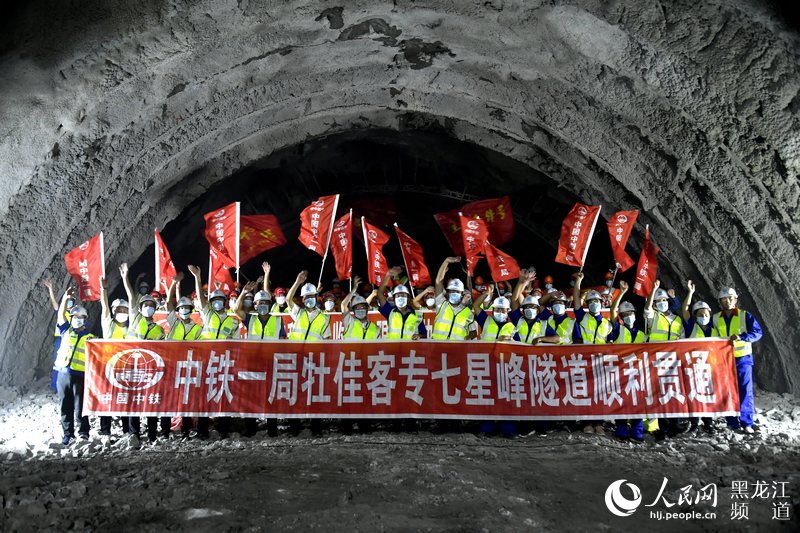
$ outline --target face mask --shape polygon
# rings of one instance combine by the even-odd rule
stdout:
[[[217,299],[219,300],[215,300],[212,302],[212,306],[213,310],[218,312],[223,310],[224,306],[224,301]]]
[[[244,306],[250,308],[248,307],[252,307],[253,303],[253,300],[248,298],[243,301]]]
[[[229,307],[232,308],[234,307],[236,303],[236,299],[230,299],[229,302]]]
[[[155,307],[150,306],[146,306],[141,308],[141,312],[144,317],[149,318],[153,316],[155,312]]]
[[[462,298],[461,294],[457,293],[453,292],[455,293],[449,293],[448,295],[448,299],[449,303],[453,305],[457,305],[461,303]]]
[[[523,310],[523,314],[525,318],[531,320],[535,318],[537,313],[537,310],[533,308],[526,308],[524,309]]]
[[[545,284],[545,289],[549,290],[550,289],[552,288],[552,284],[548,283]]]
[[[276,300],[278,304],[279,305],[284,305],[286,301],[286,297],[284,296],[278,296],[277,298],[276,296]]]
[[[79,330],[83,328],[85,324],[85,319],[83,318],[73,318],[71,321],[71,325],[74,330]]]
[[[333,310],[335,306],[335,302],[333,301],[328,300],[324,302],[324,307],[326,311],[331,311]]]
[[[358,309],[354,311],[354,313],[355,317],[360,320],[364,320],[365,319],[367,315],[367,311],[364,309]]]
[[[560,304],[555,304],[552,306],[553,312],[556,315],[560,315],[564,314],[565,310],[565,306],[566,305],[558,303]]]
[[[123,323],[127,321],[129,316],[129,314],[120,312],[115,314],[115,318],[118,323]]]
[[[655,309],[661,313],[665,313],[668,309],[668,302],[664,301],[660,301],[655,304]]]
[[[259,315],[265,315],[269,312],[270,308],[271,307],[267,304],[261,304],[256,307],[256,309]]]
[[[606,286],[610,288],[611,286],[612,288],[613,282],[612,280],[607,280],[605,284],[606,284]]]
[[[623,319],[624,324],[629,327],[633,327],[633,326],[635,322],[635,316],[633,315],[626,315]]]
[[[435,299],[433,298],[428,298],[425,300],[426,306],[431,307],[433,307],[435,304]]]
[[[708,325],[710,321],[710,317],[703,315],[705,316],[697,316],[696,321],[699,325],[704,326]]]
[[[575,280],[570,280],[570,286],[573,287],[574,287],[575,283]]]
[[[496,322],[500,322],[501,323],[506,321],[508,317],[507,313],[504,313],[496,312],[492,314]]]
[[[402,296],[398,296],[395,300],[395,304],[397,308],[405,308],[407,304],[407,297]]]
[[[75,303],[73,299],[70,299],[66,300],[66,308],[67,310],[71,309],[74,305]]]
[[[594,315],[596,314],[600,311],[601,305],[599,302],[594,301],[590,303],[589,302],[588,308],[590,313]]]
[[[308,298],[304,299],[304,305],[307,309],[311,309],[315,307],[316,307],[316,298],[310,297],[312,298]]]
[[[180,318],[185,320],[185,319],[189,318],[191,314],[191,310],[185,307],[181,307],[178,311]]]

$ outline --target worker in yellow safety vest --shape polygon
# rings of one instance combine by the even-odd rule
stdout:
[[[385,275],[377,291],[377,295],[380,305],[379,311],[387,320],[388,328],[387,339],[410,339],[415,340],[427,337],[427,331],[424,325],[422,310],[418,308],[418,301],[411,298],[411,292],[406,286],[401,284],[396,286],[391,293],[392,303],[386,296],[386,288],[391,278],[397,278],[402,272],[402,267],[393,267]]]
[[[101,326],[104,339],[123,339],[127,336],[129,312],[129,301],[122,299],[115,299],[109,307],[108,303],[107,286],[107,282],[104,276],[100,276]],[[112,416],[100,416],[100,430],[99,432],[102,445],[108,447],[111,443],[111,434]],[[127,423],[123,423],[123,432],[127,434],[128,430]]]
[[[561,291],[557,291],[544,294],[539,301],[542,309],[539,314],[539,319],[546,323],[545,336],[551,337],[554,336],[558,338],[558,344],[572,344],[575,327],[575,320],[566,313],[567,296]]]
[[[330,317],[319,308],[317,298],[317,289],[312,283],[304,283],[308,275],[307,271],[303,271],[298,274],[297,279],[287,293],[287,301],[292,302],[299,287],[302,301],[302,307],[292,303],[291,312],[294,320],[289,336],[289,340],[304,340],[319,341],[331,338],[330,323]]]
[[[444,281],[449,265],[460,262],[460,257],[447,257],[441,265],[435,281],[437,312],[434,320],[432,338],[436,340],[463,340],[467,338],[470,325],[474,320],[473,310],[463,303],[465,294],[464,284],[460,279],[452,278],[445,288]]]

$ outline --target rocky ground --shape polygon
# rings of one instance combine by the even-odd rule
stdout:
[[[791,396],[760,392],[756,398],[761,435],[749,436],[723,431],[714,436],[682,436],[656,443],[650,436],[642,445],[562,430],[512,439],[479,436],[467,431],[438,434],[425,422],[418,432],[395,433],[379,425],[373,433],[345,436],[329,423],[320,438],[305,430],[297,438],[284,433],[272,439],[262,431],[249,440],[235,435],[225,440],[174,439],[130,450],[121,440],[106,448],[96,439],[61,448],[55,398],[43,382],[26,394],[0,388],[0,494],[2,531],[131,530],[256,531],[260,530],[413,531],[619,530],[692,531],[797,530],[800,496],[800,400]],[[617,518],[606,508],[605,493],[610,483],[621,478],[641,488],[642,503],[631,516]],[[710,484],[717,486],[717,502],[679,503],[682,488],[691,485],[695,490]],[[651,512],[715,512],[715,517],[660,520]],[[735,503],[748,503],[748,519],[731,519]],[[778,508],[788,511],[788,521],[772,518]],[[666,477],[666,486],[661,498],[656,498]],[[735,498],[735,492],[747,493],[749,498]]]

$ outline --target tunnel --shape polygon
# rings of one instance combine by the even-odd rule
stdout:
[[[560,221],[575,201],[603,206],[600,227],[616,210],[639,209],[641,214],[628,252],[638,255],[646,223],[661,250],[659,278],[682,294],[686,278],[697,281],[699,297],[714,302],[721,286],[736,286],[742,306],[757,315],[766,333],[756,347],[756,381],[771,391],[800,393],[800,347],[799,184],[800,43],[793,20],[775,3],[740,0],[710,2],[616,1],[359,2],[127,1],[27,2],[9,9],[0,34],[0,139],[0,247],[1,327],[0,382],[20,386],[50,372],[53,314],[39,280],[50,277],[61,292],[69,285],[63,255],[102,229],[110,284],[120,292],[115,266],[125,260],[142,272],[152,265],[152,228],[160,228],[180,267],[208,261],[201,234],[202,214],[231,201],[242,201],[243,212],[277,214],[291,244],[259,257],[274,262],[278,284],[289,284],[301,266],[320,259],[296,243],[299,211],[319,195],[341,193],[343,205],[388,215],[425,245],[429,268],[434,272],[449,250],[431,215],[476,199],[511,196],[517,225],[515,238],[503,247],[524,265],[552,271],[565,283],[571,270],[553,265]],[[606,235],[598,233],[587,263],[587,274],[597,280],[613,265]],[[257,276],[257,261],[243,267],[244,276]],[[391,263],[400,260],[397,248],[386,251]]]

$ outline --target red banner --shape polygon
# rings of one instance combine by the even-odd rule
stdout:
[[[236,341],[133,341],[89,340],[84,413],[96,415],[206,416],[357,417],[400,417],[527,420],[606,419],[736,415],[739,406],[733,351],[730,340],[691,340],[664,343],[617,345],[530,346],[520,343],[465,341],[308,342],[296,341],[262,342]]]
[[[220,252],[212,245],[210,245],[209,260],[209,280],[208,284],[209,290],[209,294],[215,290],[215,282],[221,283],[220,288],[227,293],[232,291],[235,285],[229,269],[234,267],[229,258]]]
[[[222,208],[204,215],[205,223],[205,236],[210,245],[215,248],[233,264],[233,268],[237,268],[240,264],[239,257],[239,240],[240,206],[240,202],[234,202]]]
[[[421,245],[398,227],[396,223],[394,225],[400,244],[409,279],[409,284],[413,287],[422,287],[431,285],[432,281],[427,267],[424,261],[423,251]]]
[[[519,266],[514,258],[495,247],[487,241],[484,249],[487,261],[489,265],[493,281],[497,282],[519,278],[520,270]]]
[[[300,242],[310,250],[314,251],[323,257],[328,247],[339,198],[339,194],[335,195],[321,197],[302,211],[300,215],[301,228],[299,238]]]
[[[647,297],[652,292],[657,275],[657,271],[658,267],[657,258],[660,248],[654,245],[649,237],[649,225],[646,230],[644,245],[638,262],[636,275],[633,292],[640,296]]]
[[[620,273],[625,271],[634,265],[633,261],[625,251],[625,247],[638,216],[638,210],[632,210],[630,211],[622,211],[615,213],[607,224],[610,238],[612,251]]]
[[[370,224],[362,217],[361,219],[363,234],[367,256],[368,278],[370,283],[379,285],[388,271],[388,264],[382,252],[382,248],[389,241],[389,235]]]
[[[330,247],[334,257],[338,279],[343,280],[352,278],[352,210],[335,221]]]
[[[244,264],[262,252],[281,246],[285,245],[287,241],[280,226],[278,219],[275,215],[244,215],[240,217],[240,231],[239,235],[240,251],[240,264]]]
[[[156,289],[163,293],[167,292],[172,279],[177,273],[168,251],[159,232],[155,228],[154,233],[155,261],[155,269]]]
[[[600,206],[593,206],[576,203],[563,221],[556,259],[556,262],[579,267],[583,266],[595,226],[600,213]]]
[[[503,244],[514,236],[515,226],[508,195],[500,198],[481,200],[466,204],[460,208],[451,211],[435,214],[434,217],[443,232],[455,254],[461,256],[465,255],[464,246],[461,234],[461,225],[459,217],[459,212],[470,218],[480,217],[486,224],[489,234],[489,240],[499,245]]]
[[[469,218],[462,214],[460,217],[460,223],[462,230],[462,243],[467,266],[468,275],[473,276],[474,267],[478,260],[480,255],[484,252],[484,248],[488,237],[488,232],[486,224],[481,219]]]
[[[102,231],[70,252],[65,255],[65,262],[67,270],[77,283],[79,290],[79,299],[83,302],[100,300],[100,277],[105,277],[104,258],[104,244]]]

